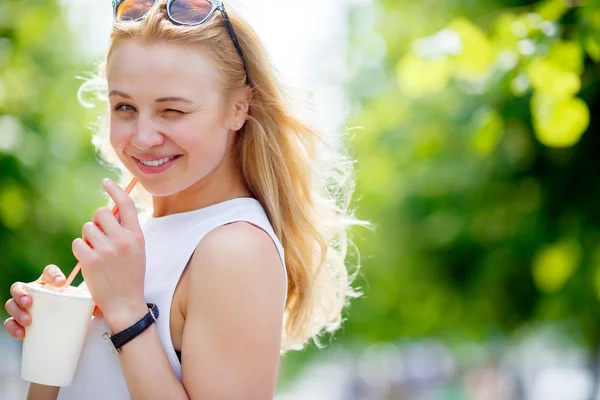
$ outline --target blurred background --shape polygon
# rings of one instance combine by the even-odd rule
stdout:
[[[523,1],[515,0],[336,0],[308,3],[289,0],[237,0],[231,5],[257,29],[287,85],[300,89],[299,98],[314,105],[305,115],[335,140],[347,131],[352,156],[357,159],[357,216],[372,221],[376,229],[353,231],[362,266],[354,283],[364,294],[346,310],[344,328],[324,339],[325,349],[310,348],[284,355],[277,399],[385,400],[400,399],[501,400],[508,399],[598,399],[600,384],[600,187],[595,180],[600,172],[600,95],[600,0]],[[89,142],[99,109],[82,107],[76,96],[84,77],[90,76],[106,48],[112,19],[109,0],[0,0],[0,302],[8,300],[10,283],[37,279],[44,266],[54,262],[68,272],[76,264],[69,245],[98,207],[105,205],[100,180],[113,174],[100,166]],[[0,331],[0,399],[24,399],[25,385],[19,378],[20,344]]]

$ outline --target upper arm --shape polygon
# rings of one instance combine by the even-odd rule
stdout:
[[[272,399],[275,386],[279,362],[285,292],[285,277],[277,249],[268,234],[256,227],[246,223],[235,223],[215,229],[205,236],[199,244],[188,268],[189,274],[186,316],[182,342],[182,381],[191,399]]]

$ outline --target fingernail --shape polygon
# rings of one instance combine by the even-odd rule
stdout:
[[[59,275],[55,277],[54,280],[56,283],[60,283],[65,280],[65,277],[61,275]]]
[[[22,306],[26,306],[28,302],[28,298],[25,294],[23,297],[22,295],[20,299],[20,303]]]
[[[29,318],[30,318],[28,314],[24,313],[23,313],[20,318],[21,323],[24,324],[28,323],[29,322]]]
[[[22,329],[18,328],[17,328],[15,332],[16,335],[20,337],[24,334],[24,331]]]
[[[109,185],[112,184],[112,180],[111,180],[107,178],[105,178],[104,180],[103,178],[103,182],[105,185]]]

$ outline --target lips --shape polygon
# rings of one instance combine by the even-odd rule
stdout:
[[[135,157],[131,157],[133,158],[138,169],[142,173],[150,175],[159,174],[167,170],[176,163],[181,156],[179,155],[175,155],[166,162],[159,165],[144,165],[141,160]],[[144,161],[155,161],[168,158],[168,156],[163,158],[157,158],[155,155],[152,160],[146,160],[150,157],[145,157]]]
[[[167,158],[175,158],[180,156],[182,155],[176,154],[165,154],[163,155],[158,155],[138,156],[131,156],[134,158],[138,160],[145,161],[155,161]]]

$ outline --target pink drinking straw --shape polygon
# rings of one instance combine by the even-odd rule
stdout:
[[[71,284],[74,279],[77,275],[81,268],[80,263],[76,263],[78,264],[76,265],[67,279],[66,283],[64,287],[68,288]],[[127,194],[130,194],[132,190],[138,182],[137,178],[134,177],[129,184],[125,190]],[[119,211],[118,207],[115,205],[112,210],[113,215],[117,216],[116,215]]]

